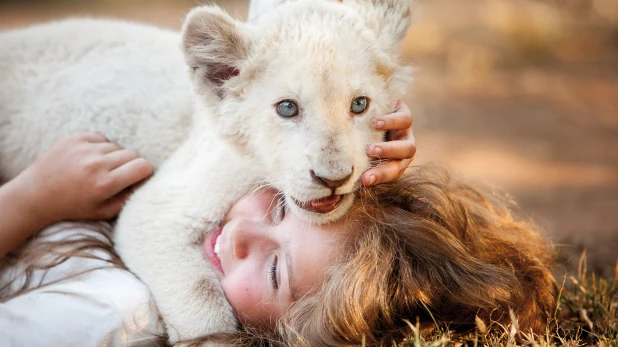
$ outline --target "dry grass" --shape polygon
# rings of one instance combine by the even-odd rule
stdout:
[[[485,346],[490,347],[503,346],[507,347],[516,346],[538,346],[542,347],[559,346],[573,347],[578,346],[618,346],[618,262],[616,266],[614,279],[610,280],[597,277],[593,274],[587,273],[585,255],[583,253],[576,275],[566,275],[559,296],[559,303],[548,326],[545,334],[539,336],[528,332],[519,330],[516,317],[511,315],[512,324],[505,326],[495,323],[488,323],[478,319],[476,332],[465,336],[458,336],[446,326],[437,323],[433,332],[429,334],[424,334],[420,331],[418,323],[414,324],[409,321],[410,335],[398,346],[405,347],[471,346]]]

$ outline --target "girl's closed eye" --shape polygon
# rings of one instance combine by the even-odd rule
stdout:
[[[277,207],[278,208],[274,209],[276,214],[275,215],[273,219],[277,224],[283,221],[286,215],[286,208],[285,199],[286,198],[282,197],[277,201]]]
[[[269,272],[271,279],[273,287],[276,290],[278,290],[279,284],[278,286],[277,277],[277,272],[278,258],[279,257],[275,256],[273,262],[270,267]]]
[[[283,221],[285,217],[286,213],[286,208],[285,199],[282,198],[280,201],[279,206],[280,204],[279,211],[279,215],[280,221]]]

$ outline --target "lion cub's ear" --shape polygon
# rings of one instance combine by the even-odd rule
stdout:
[[[250,51],[250,45],[249,32],[246,24],[235,20],[220,8],[215,6],[202,6],[194,9],[187,15],[182,34],[182,43],[186,62],[193,71],[204,70],[198,75],[208,84],[215,88],[221,87],[224,82],[238,74],[243,62],[247,59]]]

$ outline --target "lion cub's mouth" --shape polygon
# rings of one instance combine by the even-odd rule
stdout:
[[[300,202],[295,199],[293,199],[296,205],[302,209],[315,213],[324,214],[329,213],[335,210],[340,204],[343,199],[344,195],[332,195],[327,197],[319,199],[315,199],[307,202]]]

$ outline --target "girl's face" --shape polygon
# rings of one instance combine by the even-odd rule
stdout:
[[[227,214],[221,228],[212,232],[204,242],[204,252],[217,270],[226,297],[242,323],[253,327],[268,328],[274,327],[277,321],[293,302],[319,288],[327,267],[340,259],[345,253],[348,242],[354,235],[355,227],[350,223],[338,223],[326,225],[311,225],[287,212],[281,196],[270,190],[264,190],[245,197],[233,206]]]

